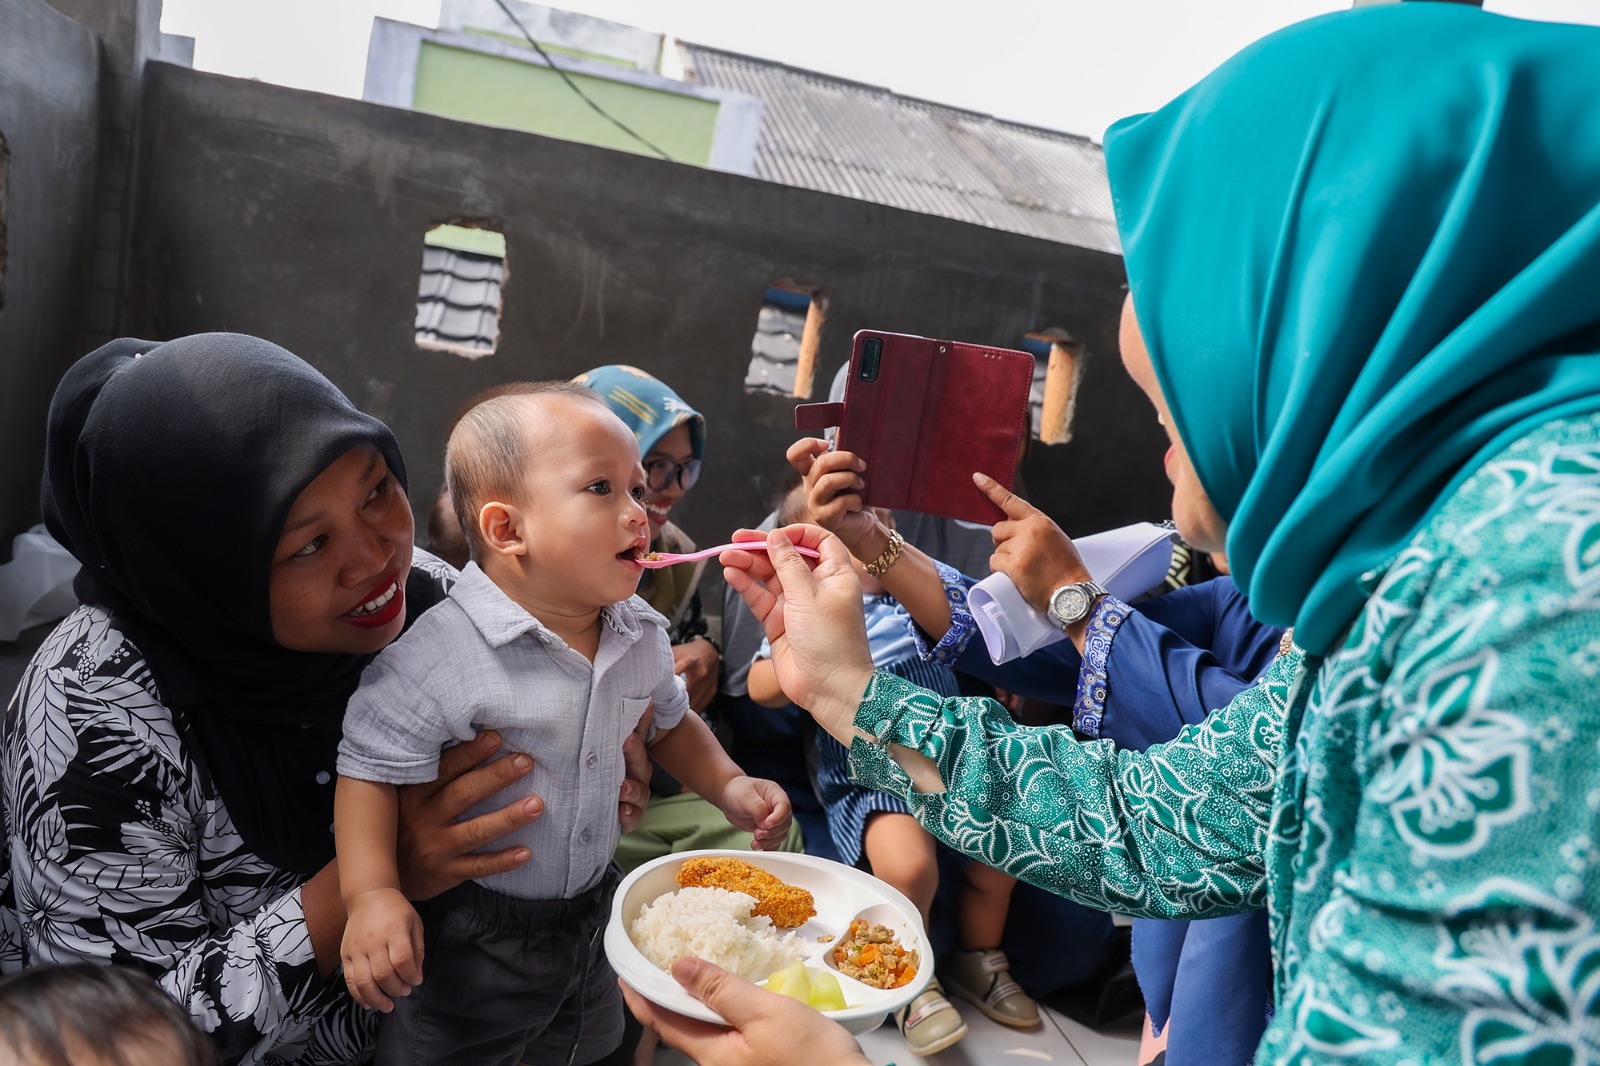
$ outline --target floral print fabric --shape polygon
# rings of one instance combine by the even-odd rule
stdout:
[[[301,906],[299,877],[272,866],[246,848],[185,730],[163,703],[145,659],[99,607],[82,606],[64,620],[34,655],[0,739],[7,854],[0,864],[0,969],[9,972],[26,965],[87,961],[135,966],[153,975],[213,1040],[223,1063],[318,1064],[363,1061],[372,1046],[374,1016],[356,1007],[338,978],[321,980]],[[419,551],[417,563],[446,585],[455,572]],[[332,781],[312,781],[301,787],[333,787]]]
[[[1324,660],[1291,649],[1257,686],[1166,744],[1138,753],[1073,740],[1064,730],[1027,730],[982,699],[938,699],[880,672],[858,712],[856,726],[878,738],[851,745],[857,781],[895,792],[939,838],[1021,878],[1094,906],[1151,917],[1196,918],[1268,906],[1272,922],[1277,1009],[1256,1061],[1264,1063],[1594,1062],[1600,1055],[1600,824],[1600,415],[1556,421],[1512,445],[1469,476],[1391,564],[1368,577],[1369,600],[1341,647]],[[936,761],[947,791],[917,794],[889,753],[889,742],[916,749]]]

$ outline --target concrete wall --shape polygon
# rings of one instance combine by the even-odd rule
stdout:
[[[144,65],[161,51],[161,0],[50,0],[53,6],[99,38],[99,101],[94,234],[95,251],[91,276],[84,348],[91,349],[123,334],[119,316],[121,296],[129,268],[128,241],[131,228],[130,197],[136,164],[136,144]]]
[[[10,557],[12,538],[37,520],[46,407],[63,369],[84,352],[94,240],[100,59],[95,35],[41,0],[0,0],[0,231],[0,562]]]
[[[153,64],[148,67],[134,254],[139,268],[125,308],[130,332],[156,338],[222,328],[267,336],[317,364],[358,403],[394,426],[411,466],[414,506],[422,516],[439,485],[442,430],[461,401],[499,380],[569,376],[600,362],[631,362],[663,377],[709,418],[708,475],[679,509],[682,524],[703,544],[761,516],[791,440],[793,400],[744,393],[743,382],[763,291],[779,276],[819,287],[827,301],[818,388],[825,389],[857,329],[871,328],[1013,345],[1029,330],[1065,326],[1087,347],[1072,444],[1034,449],[1025,472],[1033,496],[1075,533],[1166,515],[1167,491],[1159,467],[1163,438],[1148,405],[1119,367],[1114,344],[1123,278],[1118,257],[866,203],[557,140]],[[498,353],[475,360],[416,348],[413,327],[424,234],[430,225],[463,217],[484,219],[505,232],[509,249]]]

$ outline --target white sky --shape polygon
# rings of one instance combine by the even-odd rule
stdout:
[[[1029,124],[1100,137],[1105,127],[1121,115],[1157,108],[1252,40],[1294,21],[1349,6],[1349,0],[996,0],[967,5],[949,0],[817,0],[778,6],[741,0],[560,0],[550,5],[677,36],[687,41],[757,56]],[[373,16],[436,27],[441,0],[164,0],[163,31],[196,38],[196,68],[359,98]],[[1600,0],[1488,0],[1488,9],[1527,17],[1600,24]]]

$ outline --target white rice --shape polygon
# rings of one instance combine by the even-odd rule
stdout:
[[[631,941],[651,963],[666,971],[675,959],[688,954],[711,962],[753,981],[760,981],[787,964],[803,958],[803,949],[796,933],[779,935],[769,917],[750,915],[756,901],[752,896],[719,888],[689,887],[659,897],[643,907],[629,929]]]

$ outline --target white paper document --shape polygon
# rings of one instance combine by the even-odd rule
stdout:
[[[1074,540],[1075,545],[1090,575],[1112,595],[1127,601],[1159,585],[1170,567],[1175,533],[1169,528],[1149,523],[1139,523]],[[1067,637],[1064,632],[1026,602],[1007,575],[995,572],[969,589],[969,607],[995,665],[1021,658]]]

